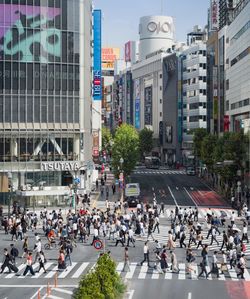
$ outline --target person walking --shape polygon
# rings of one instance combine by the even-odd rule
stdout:
[[[225,231],[223,231],[223,240],[220,250],[221,252],[224,246],[225,246],[227,250],[228,248],[228,237]]]
[[[173,273],[174,272],[179,273],[180,269],[179,271],[177,260],[176,254],[171,250],[170,253],[171,265],[172,263],[171,268]]]
[[[46,273],[47,273],[45,266],[46,260],[45,256],[43,251],[40,251],[38,260],[39,264],[39,269],[37,271],[38,274],[42,268],[43,269],[45,274]]]
[[[11,259],[14,265],[16,265],[16,258],[18,257],[19,253],[18,249],[13,245],[15,244],[10,244],[11,249],[10,251]]]
[[[159,274],[163,274],[164,273],[161,268],[160,263],[161,261],[160,250],[157,250],[155,251],[156,255],[155,254],[156,261],[154,267],[158,272]]]
[[[198,247],[201,246],[202,248],[203,244],[202,243],[203,239],[202,232],[199,230],[197,234],[197,237],[196,238],[198,243],[196,249],[200,248]]]
[[[67,241],[66,250],[65,248],[66,253],[65,258],[65,263],[66,265],[68,260],[69,262],[69,266],[72,266],[71,255],[71,254],[73,251],[73,247],[70,241]]]
[[[180,248],[183,248],[183,245],[186,249],[186,242],[185,244],[186,235],[184,231],[181,231],[180,234]]]
[[[124,254],[124,265],[122,271],[122,272],[126,272],[125,271],[127,267],[130,273],[129,259],[128,248],[129,247],[125,247]]]
[[[128,231],[127,235],[128,233],[127,243],[127,247],[129,247],[129,246],[130,241],[133,245],[133,247],[135,247],[134,232],[130,226]]]
[[[206,275],[208,276],[212,273],[216,274],[218,279],[220,277],[219,274],[219,269],[217,264],[218,262],[217,255],[217,251],[214,251],[213,256],[212,268],[211,271]]]
[[[210,247],[213,243],[214,240],[217,244],[218,246],[219,244],[219,243],[217,239],[216,240],[216,235],[217,231],[215,227],[213,225],[211,233],[211,238]]]
[[[121,243],[123,248],[125,245],[124,244],[123,237],[123,233],[121,229],[117,232],[116,231],[117,236],[116,234],[116,242],[115,246],[118,246],[118,243]]]
[[[33,277],[35,275],[32,265],[32,252],[29,252],[26,260],[26,266],[25,270],[23,274],[23,276],[27,276],[26,275],[28,272],[29,271]]]
[[[66,269],[65,258],[64,250],[61,249],[59,252],[58,263],[58,270],[64,270]]]
[[[11,257],[9,253],[7,248],[4,248],[4,258],[2,266],[1,264],[1,269],[0,274],[4,272],[5,268],[7,267],[9,271],[10,274],[11,272]]]
[[[246,223],[244,223],[242,231],[242,241],[241,239],[242,243],[245,239],[246,240],[248,244],[249,242],[248,235],[248,231]]]
[[[165,204],[162,202],[161,201],[159,214],[163,213],[164,215],[165,210],[164,212],[165,208]]]
[[[242,254],[239,260],[238,267],[238,268],[240,271],[237,275],[238,278],[240,276],[241,279],[244,279],[244,274],[246,266],[246,263],[245,256],[246,255]]]
[[[163,249],[163,250],[160,257],[161,257],[161,262],[160,260],[161,267],[161,269],[165,274],[167,269],[168,269],[167,256],[166,249]]]
[[[208,275],[206,267],[208,266],[208,259],[206,254],[203,258],[202,256],[202,260],[200,264],[201,270],[200,275],[199,273],[198,278],[202,276],[204,273],[205,275],[205,277],[208,278]]]
[[[142,262],[140,263],[141,265],[142,266],[144,262],[147,262],[148,267],[150,266],[149,263],[149,252],[148,241],[146,241],[144,245],[143,251],[144,255],[144,258]]]

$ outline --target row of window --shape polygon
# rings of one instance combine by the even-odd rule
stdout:
[[[4,122],[21,123],[79,123],[79,97],[43,97],[35,96],[35,98],[31,96],[5,96],[4,98],[0,96],[0,123]]]
[[[199,76],[199,78],[193,78],[185,80],[183,80],[183,84],[187,84],[189,85],[199,83],[201,81],[205,83],[207,82],[207,77],[205,76]]]
[[[231,45],[238,39],[249,29],[250,29],[250,19],[238,32],[234,35],[230,42],[231,44]]]
[[[231,62],[231,67],[241,60],[249,54],[250,54],[250,47],[249,47],[246,49],[234,58]]]
[[[201,95],[205,95],[207,94],[207,90],[205,89],[202,89],[198,90],[194,90],[183,92],[183,96],[192,97]]]
[[[30,91],[35,90],[40,92],[40,90],[61,91],[79,91],[79,66],[70,64],[58,64],[20,63],[0,62],[0,90],[28,90]]]
[[[202,56],[206,57],[206,50],[198,50],[200,51],[195,51],[186,55],[183,56],[184,59],[191,58],[192,58],[198,55],[202,55]]]
[[[189,104],[189,108],[190,110],[197,109],[200,107],[204,108],[205,109],[207,105],[206,104],[205,102],[198,102],[200,103],[195,103]]]
[[[245,99],[232,104],[231,105],[231,110],[237,109],[243,107],[248,106],[250,103],[250,99],[248,98],[249,99]]]

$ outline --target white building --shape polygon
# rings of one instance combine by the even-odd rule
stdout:
[[[182,68],[183,84],[182,88],[183,104],[182,108],[183,112],[183,131],[182,136],[183,142],[182,147],[186,156],[191,153],[193,135],[191,134],[193,129],[202,128],[207,128],[207,98],[206,94],[207,84],[207,72],[206,44],[204,38],[204,33],[195,26],[195,30],[189,34],[190,42],[187,48],[181,53],[182,61]]]
[[[225,87],[226,93],[225,114],[229,116],[230,126],[230,131],[238,131],[245,126],[245,131],[249,130],[250,114],[250,2],[244,7],[242,6],[233,22],[227,27],[227,35],[226,68],[225,72],[226,78]]]

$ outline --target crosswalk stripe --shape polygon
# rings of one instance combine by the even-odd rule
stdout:
[[[244,275],[245,281],[250,281],[250,276],[249,272],[245,267],[244,271]]]
[[[237,274],[234,268],[232,270],[230,266],[231,265],[227,265],[227,268],[230,276],[233,281],[238,281]]]
[[[211,272],[210,271],[210,266],[208,266],[210,265],[206,266],[207,273]],[[211,274],[208,278],[208,280],[212,280],[212,276]]]
[[[148,266],[146,266],[142,265],[140,271],[138,278],[139,279],[145,279],[146,277],[147,272],[148,268]]]
[[[178,275],[178,279],[180,280],[184,280],[185,278],[185,264],[184,263],[180,263],[179,266],[179,270],[180,270]]]
[[[18,268],[18,272],[19,272],[25,268],[26,266],[26,264],[21,264]],[[10,273],[12,274],[8,274],[8,275],[4,277],[8,279],[9,278],[11,278],[15,276],[17,274],[15,273]]]
[[[86,268],[87,267],[89,263],[86,262],[82,263],[82,264],[72,276],[72,278],[78,278]]]
[[[52,278],[54,276],[58,269],[58,265],[57,265],[44,277],[47,278]]]
[[[36,269],[37,269],[39,265],[39,263],[36,263],[32,265],[32,266],[34,273]],[[18,275],[18,279],[23,279],[27,276],[20,275],[19,277]],[[31,272],[29,272],[25,275],[27,275]]]
[[[218,280],[224,280],[222,281],[226,280],[225,275],[220,273],[220,275],[219,273],[220,277],[219,276]],[[218,271],[220,272],[221,264],[218,263],[217,265],[218,267]]]
[[[42,271],[44,270],[42,269],[41,268],[39,273],[35,273],[35,276],[32,276],[32,279],[35,279],[40,277],[43,273]],[[49,267],[53,265],[53,263],[51,262],[47,262],[45,265],[45,269],[46,271],[50,268]]]
[[[133,276],[136,268],[136,264],[131,263],[130,266],[130,271],[126,273],[125,278],[128,279],[132,279]]]
[[[166,271],[165,275],[165,279],[170,280],[172,279],[172,275],[173,276],[171,271]],[[173,264],[169,263],[169,267],[171,267],[171,265]]]
[[[77,264],[76,262],[72,262],[72,265],[67,267],[58,277],[59,279],[64,278],[67,276],[68,276],[68,275],[73,269]]]
[[[123,262],[119,262],[116,268],[116,272],[119,274],[121,274],[121,272],[124,266],[124,263]]]
[[[153,269],[153,273],[151,278],[154,279],[159,279],[159,272],[155,269]]]
[[[192,267],[193,271],[191,271],[191,279],[193,280],[197,280],[198,278],[198,268],[197,264],[192,264]]]

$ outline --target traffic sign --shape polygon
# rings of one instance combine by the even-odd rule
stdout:
[[[80,178],[76,177],[74,180],[75,185],[76,184],[80,184]]]
[[[103,244],[101,240],[95,240],[93,244],[95,249],[99,250],[103,248]]]

